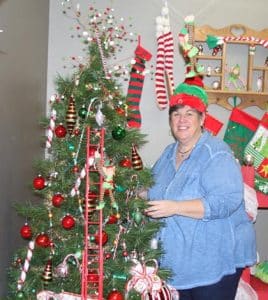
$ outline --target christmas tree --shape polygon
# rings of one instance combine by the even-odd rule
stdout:
[[[112,9],[107,8],[101,12],[90,6],[85,21],[79,7],[72,11],[68,0],[62,10],[66,14],[74,13],[73,17],[77,22],[76,31],[87,51],[86,60],[72,58],[75,67],[72,75],[66,77],[58,76],[56,83],[57,93],[51,97],[49,105],[49,115],[42,120],[46,132],[45,143],[46,155],[44,159],[35,162],[36,175],[32,185],[33,191],[40,199],[16,205],[17,213],[25,218],[20,233],[25,242],[25,247],[18,249],[14,255],[13,263],[9,271],[10,299],[57,299],[55,295],[65,295],[66,299],[105,299],[124,299],[127,293],[129,299],[139,299],[147,293],[152,292],[152,284],[148,282],[153,278],[153,286],[164,293],[162,280],[169,276],[169,271],[158,269],[156,260],[161,254],[161,245],[155,246],[155,236],[162,223],[155,221],[150,221],[143,212],[147,202],[138,197],[139,187],[149,187],[152,183],[151,170],[145,167],[139,154],[139,150],[146,142],[146,136],[139,131],[140,121],[138,104],[141,93],[145,62],[150,58],[149,53],[138,44],[132,65],[109,67],[110,58],[115,58],[118,49],[122,50],[122,42],[138,42],[127,31],[125,25],[117,23]],[[131,77],[127,95],[122,92],[121,79],[126,80],[127,75]],[[133,84],[135,77],[138,84]]]

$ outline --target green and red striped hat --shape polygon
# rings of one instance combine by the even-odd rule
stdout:
[[[201,76],[196,76],[194,77],[186,78],[184,82],[178,85],[175,89],[174,94],[170,97],[169,104],[170,107],[177,105],[187,105],[201,112],[205,112],[208,105],[208,97],[206,92],[204,89],[203,81]]]

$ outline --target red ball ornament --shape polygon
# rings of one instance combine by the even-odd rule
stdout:
[[[30,226],[26,223],[21,227],[20,231],[20,235],[21,233],[22,238],[26,239],[30,239],[32,236],[32,231]]]
[[[38,235],[37,236],[35,240],[37,245],[41,247],[46,247],[50,246],[50,240],[48,235],[44,233],[42,233]]]
[[[59,193],[56,193],[58,194],[53,195],[52,199],[52,203],[54,207],[60,207],[63,201],[64,201],[64,197]]]
[[[79,136],[80,134],[80,129],[79,128],[75,128],[73,132],[73,133],[75,136]]]
[[[97,283],[99,279],[99,276],[95,270],[89,270],[88,272],[87,279],[88,281],[93,283]]]
[[[102,231],[102,238],[100,241],[100,235],[99,233],[95,234],[95,243],[98,244],[101,242],[102,245],[105,245],[106,244],[108,240],[108,236],[106,232],[104,231]]]
[[[34,188],[38,190],[42,190],[45,186],[46,185],[45,180],[41,175],[38,175],[38,176],[34,178],[33,183]]]
[[[124,300],[124,298],[122,294],[118,290],[114,290],[110,292],[107,297],[107,300]]]
[[[95,146],[90,146],[89,149],[89,155],[90,157],[94,156],[96,151],[97,151],[97,147]]]
[[[67,132],[66,128],[61,124],[59,125],[55,128],[55,135],[59,138],[64,138],[66,136]]]
[[[110,215],[108,219],[108,222],[106,223],[111,224],[116,224],[118,220],[118,219],[117,215]]]
[[[107,260],[111,258],[112,256],[112,254],[110,253],[106,253],[105,256],[106,261]]]
[[[61,223],[64,229],[68,230],[72,229],[75,225],[75,219],[70,215],[66,215],[62,220],[62,222]]]
[[[130,159],[126,157],[124,159],[119,162],[119,165],[122,167],[127,168],[131,168],[132,167],[132,163]]]
[[[125,114],[125,110],[121,107],[117,107],[116,109],[116,113],[121,116],[124,116]]]
[[[73,168],[73,173],[78,173],[79,172],[79,168],[76,164]]]

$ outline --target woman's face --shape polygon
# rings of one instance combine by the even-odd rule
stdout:
[[[186,105],[179,108],[170,114],[170,127],[174,138],[181,142],[187,143],[193,140],[195,140],[199,137],[201,133],[205,115],[200,113],[194,109],[189,106]]]

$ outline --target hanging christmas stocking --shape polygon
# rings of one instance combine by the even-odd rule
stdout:
[[[167,93],[172,94],[174,87],[173,67],[174,59],[174,42],[172,34],[170,30],[170,26],[168,12],[167,1],[161,11],[161,15],[156,18],[157,51],[156,62],[155,83],[156,95],[156,99],[157,105],[160,110],[163,110],[167,108],[169,101]]]
[[[208,131],[213,135],[216,136],[218,134],[221,129],[223,125],[223,123],[214,117],[207,113],[205,119],[204,124],[204,128]]]
[[[141,116],[139,108],[144,81],[145,62],[150,60],[152,55],[148,51],[143,48],[139,44],[135,51],[135,62],[131,69],[130,78],[127,95],[127,100],[126,102],[128,106],[128,114],[127,123],[129,127],[140,128],[141,124]]]
[[[248,143],[254,134],[258,127],[260,121],[256,118],[241,110],[237,108],[233,108],[228,122],[226,131],[224,137],[224,141],[229,144],[234,153],[235,157],[238,159],[241,164],[243,164],[244,158],[244,151]]]
[[[267,179],[268,179],[268,113],[266,112],[261,120],[257,129],[255,133],[247,145],[245,149],[245,154],[249,155],[253,157],[253,162],[255,169],[259,175]]]

